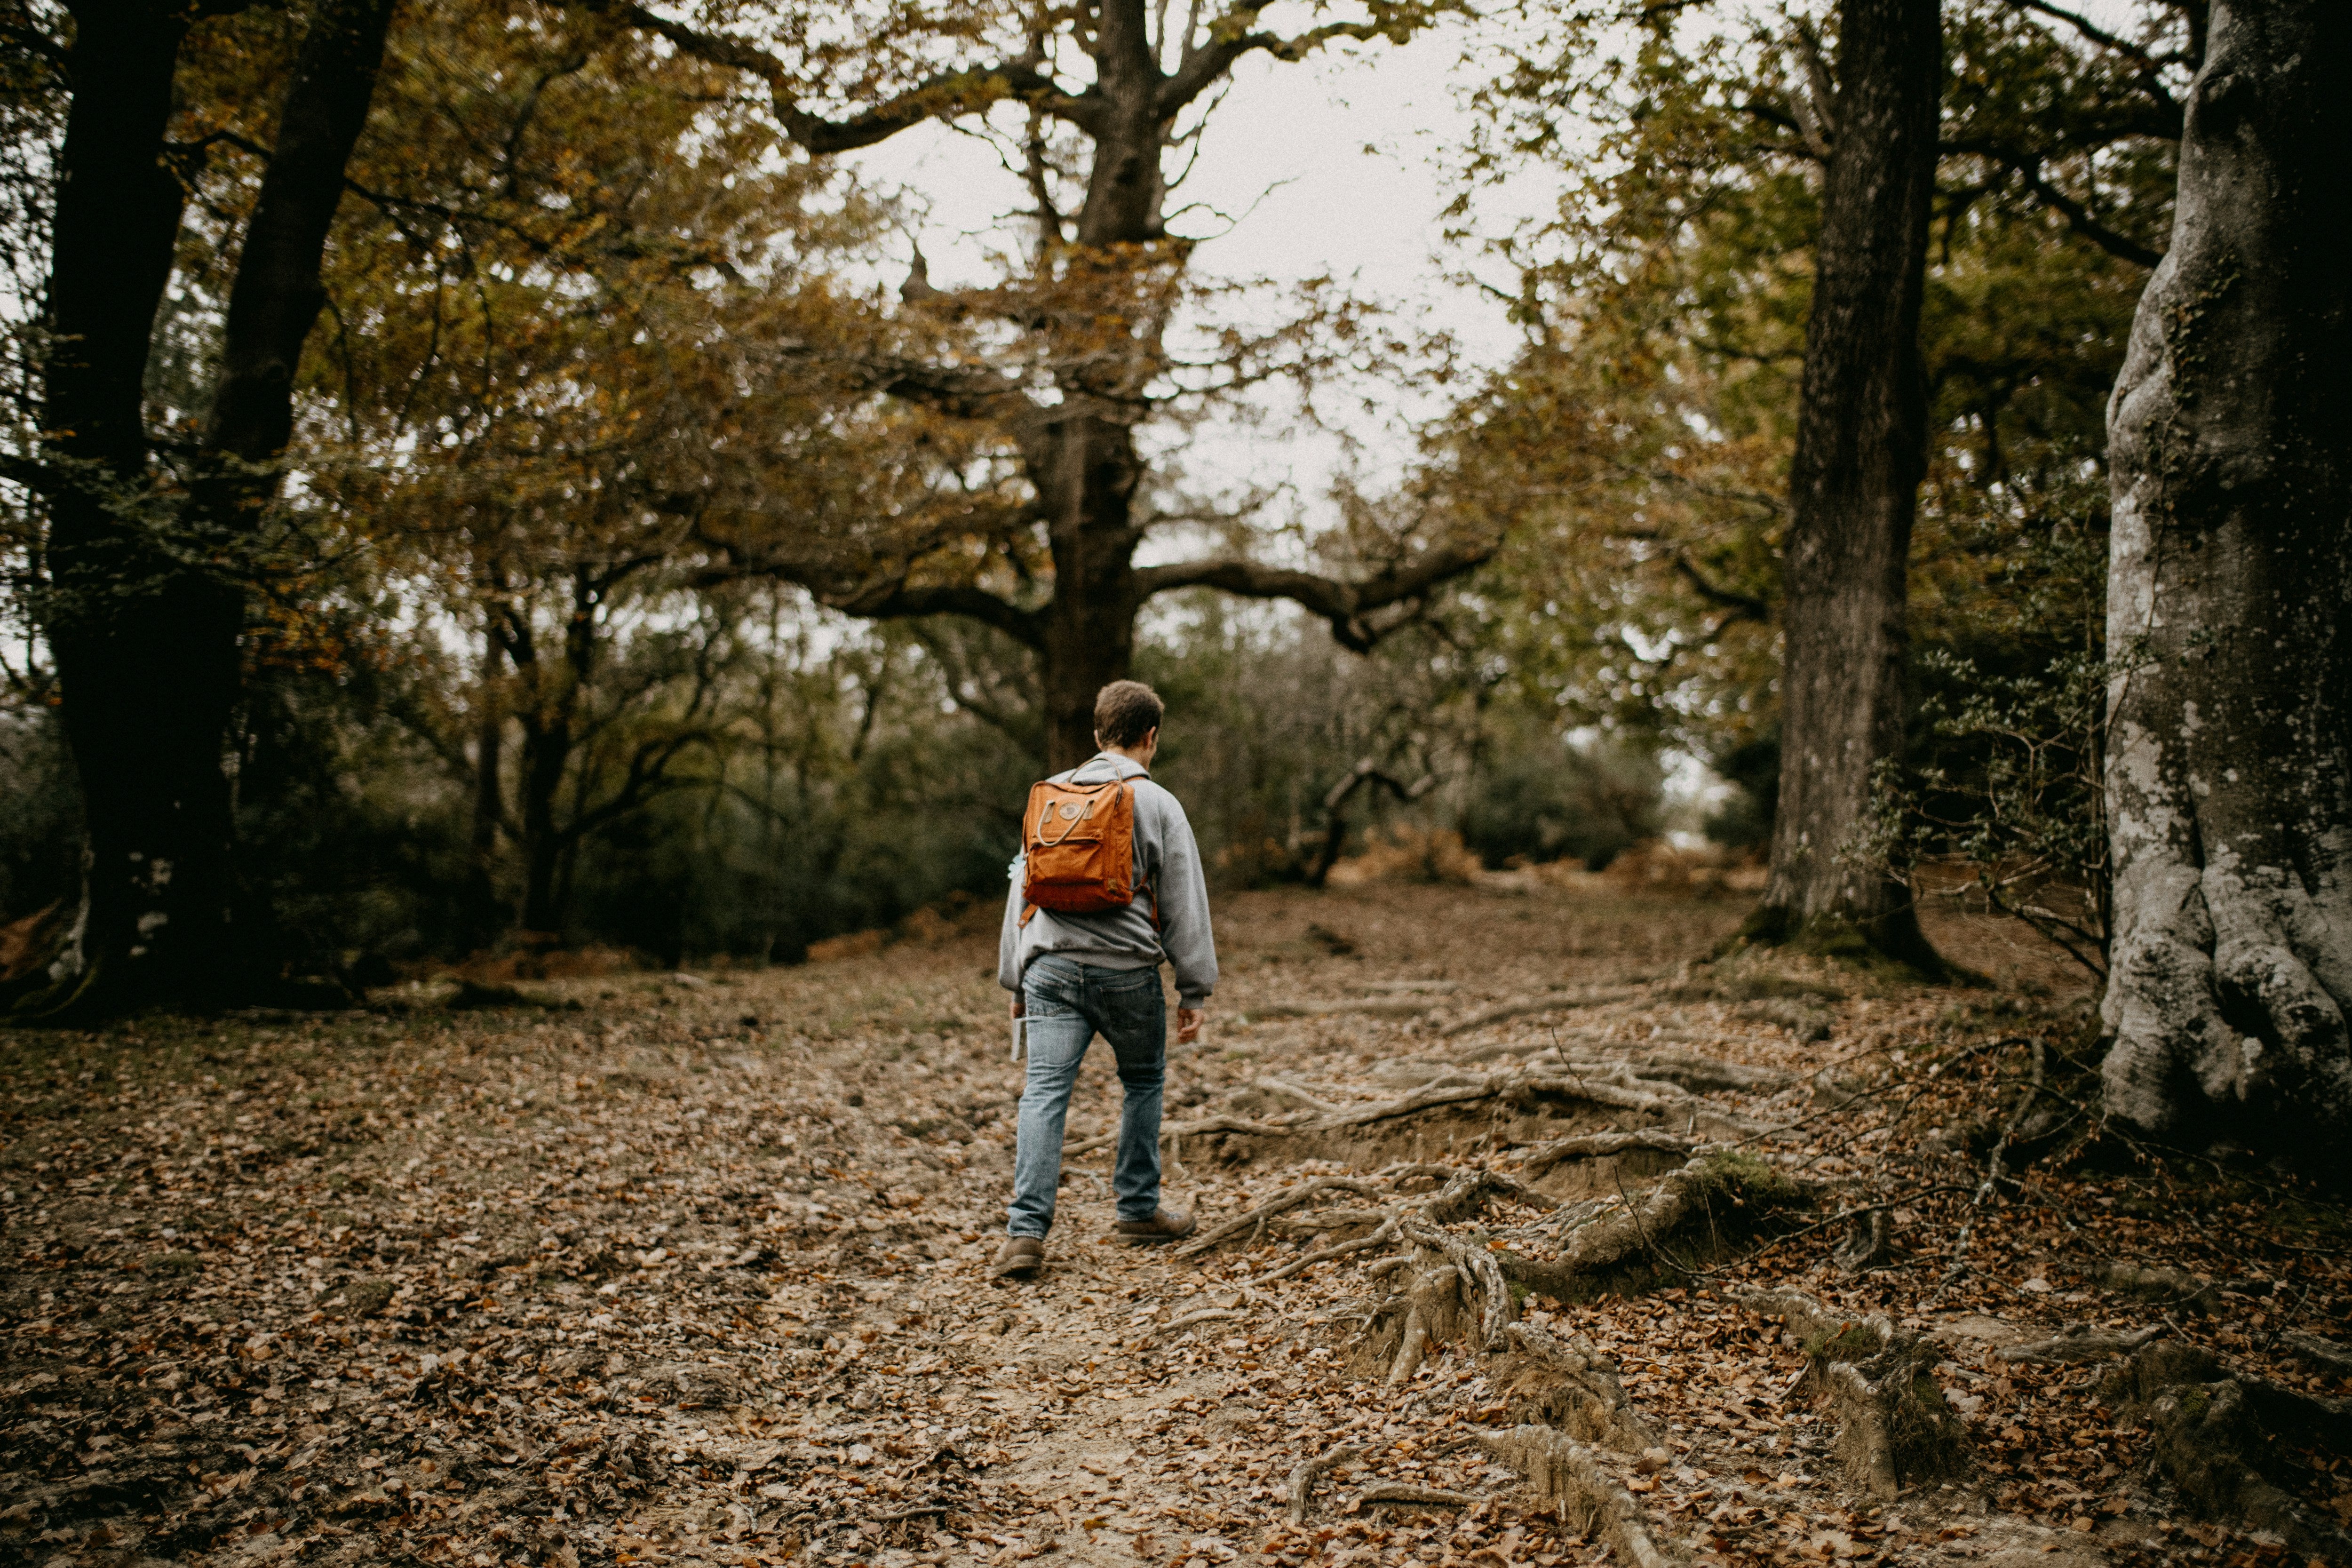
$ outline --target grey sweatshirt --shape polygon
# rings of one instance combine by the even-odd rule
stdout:
[[[1009,868],[1011,881],[1000,940],[999,982],[1005,989],[1018,993],[1028,963],[1047,952],[1108,969],[1156,968],[1164,957],[1173,967],[1181,1007],[1200,1007],[1215,989],[1218,973],[1204,875],[1196,841],[1179,801],[1130,759],[1106,752],[1054,780],[1097,784],[1111,776],[1133,779],[1135,895],[1129,906],[1098,913],[1058,913],[1040,909],[1023,924],[1024,858],[1017,856]],[[1155,891],[1160,926],[1155,931],[1152,918]]]

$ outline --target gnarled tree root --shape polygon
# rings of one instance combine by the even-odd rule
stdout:
[[[2166,1339],[2146,1344],[2105,1379],[2100,1396],[2119,1407],[2119,1420],[2138,1419],[2151,1434],[2150,1463],[2205,1516],[2276,1533],[2294,1553],[2328,1562],[2352,1562],[2352,1534],[2307,1508],[2276,1482],[2284,1460],[2278,1441],[2352,1454],[2352,1401],[2319,1398],[2255,1379],[2226,1376],[2211,1353]]]
[[[1712,1261],[1782,1210],[1801,1206],[1811,1200],[1806,1188],[1770,1167],[1744,1155],[1720,1152],[1699,1154],[1643,1193],[1567,1210],[1559,1250],[1548,1258],[1514,1247],[1494,1254],[1507,1279],[1530,1290],[1570,1302],[1587,1300],[1609,1289],[1638,1290]]]
[[[1532,1146],[1520,1154],[1523,1175],[1532,1178],[1568,1160],[1614,1156],[1634,1149],[1688,1156],[1694,1146],[1689,1139],[1654,1130],[1575,1135]]]
[[[1904,1486],[1964,1475],[1972,1466],[1965,1426],[1947,1404],[1940,1387],[1926,1371],[1940,1356],[1937,1348],[1875,1313],[1861,1318],[1834,1310],[1800,1291],[1735,1289],[1726,1290],[1727,1298],[1762,1315],[1779,1318],[1799,1336],[1808,1359],[1806,1386],[1834,1409],[1839,1427],[1834,1451],[1853,1489],[1882,1500],[1893,1500]]]
[[[1520,1355],[1494,1380],[1506,1393],[1517,1420],[1555,1427],[1581,1441],[1635,1455],[1660,1443],[1659,1435],[1635,1413],[1619,1378],[1616,1363],[1581,1336],[1559,1337],[1531,1324],[1514,1322],[1507,1331],[1507,1341]]]
[[[1537,1495],[1558,1508],[1563,1519],[1613,1549],[1619,1560],[1642,1568],[1676,1568],[1691,1561],[1686,1548],[1674,1538],[1654,1531],[1636,1500],[1602,1468],[1593,1451],[1560,1431],[1539,1425],[1524,1425],[1505,1431],[1481,1435],[1479,1442],[1492,1457],[1523,1474]]]
[[[1399,1288],[1379,1305],[1359,1342],[1352,1363],[1358,1375],[1382,1377],[1391,1388],[1408,1383],[1429,1346],[1475,1339],[1479,1315],[1464,1287],[1461,1271],[1451,1263],[1427,1259],[1423,1253],[1405,1268]]]
[[[1359,1460],[1364,1456],[1361,1447],[1342,1445],[1335,1447],[1295,1468],[1288,1479],[1286,1517],[1293,1525],[1306,1523],[1310,1511],[1313,1488],[1322,1476]]]

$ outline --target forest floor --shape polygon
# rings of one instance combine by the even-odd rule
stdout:
[[[97,1034],[0,1033],[0,1563],[994,1564],[1053,1555],[1113,1565],[1880,1562],[2032,1565],[2347,1561],[2347,1227],[2322,1194],[2239,1160],[2165,1155],[2084,1119],[2084,987],[2016,927],[1947,915],[1932,934],[1992,984],[1941,989],[1753,953],[1709,964],[1738,903],[1528,880],[1244,894],[1219,903],[1225,975],[1204,1040],[1171,1058],[1169,1197],[1201,1213],[1200,1246],[1114,1248],[1104,1149],[1118,1097],[1106,1052],[1088,1058],[1049,1267],[1032,1282],[993,1281],[1018,1089],[989,932],[929,922],[924,938],[796,969],[524,982],[533,1005],[454,1009],[448,983],[394,987],[364,1012],[138,1021]]]

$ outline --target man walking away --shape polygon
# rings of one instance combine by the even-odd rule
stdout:
[[[1200,853],[1183,810],[1172,795],[1149,778],[1165,705],[1148,685],[1123,679],[1102,689],[1095,708],[1097,757],[1034,788],[1024,823],[1024,856],[1014,861],[1000,944],[999,983],[1013,993],[1012,1016],[1026,1020],[1028,1074],[1019,1110],[1017,1152],[1006,1241],[993,1269],[998,1277],[1030,1277],[1042,1266],[1057,1196],[1067,1104],[1085,1054],[1097,1033],[1110,1044],[1124,1093],[1114,1176],[1118,1237],[1135,1246],[1176,1239],[1193,1230],[1192,1215],[1160,1205],[1160,1144],[1167,1022],[1159,964],[1171,963],[1179,998],[1178,1038],[1195,1040],[1218,973]]]

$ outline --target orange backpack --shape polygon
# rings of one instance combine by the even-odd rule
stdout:
[[[1134,834],[1133,793],[1129,780],[1115,778],[1093,784],[1044,781],[1032,786],[1024,819],[1024,875],[1023,924],[1040,908],[1066,913],[1099,913],[1129,906],[1133,901]]]

